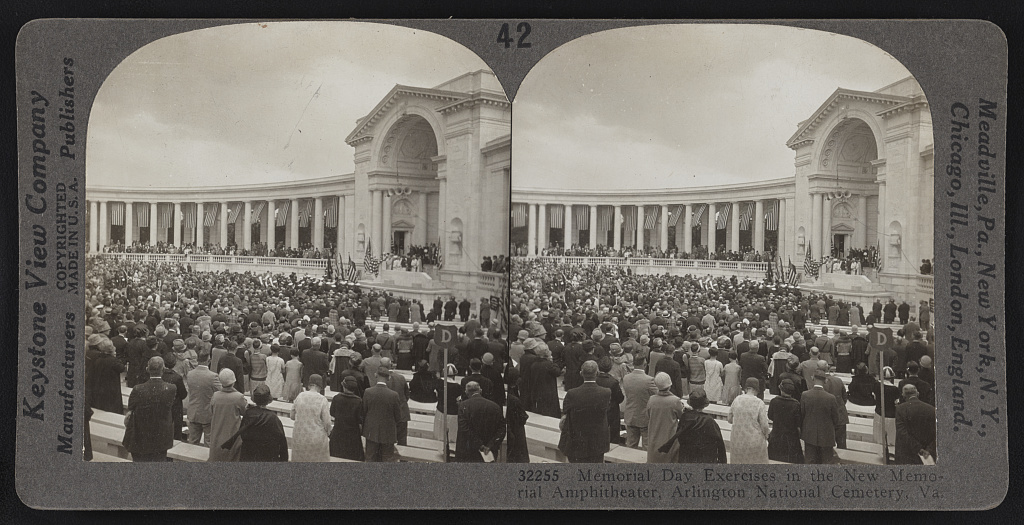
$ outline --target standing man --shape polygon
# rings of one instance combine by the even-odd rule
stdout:
[[[648,431],[649,419],[647,411],[647,405],[650,397],[658,392],[653,378],[644,373],[643,369],[639,367],[623,377],[622,388],[625,397],[624,412],[624,419],[627,434],[626,445],[632,448],[643,448],[648,446]]]
[[[485,462],[484,454],[489,454],[491,461],[497,455],[504,437],[504,420],[500,406],[482,396],[482,387],[473,380],[464,385],[466,398],[458,404],[458,428],[455,458],[455,462]]]
[[[190,444],[198,444],[201,437],[205,446],[210,446],[210,427],[212,419],[212,413],[210,404],[213,394],[221,390],[221,385],[218,375],[209,369],[210,352],[201,349],[197,356],[198,366],[187,374],[186,381],[188,393],[187,411],[189,434],[188,439]]]
[[[805,443],[805,460],[807,464],[826,464],[833,463],[835,459],[835,429],[840,423],[839,407],[835,396],[826,392],[823,386],[827,378],[823,372],[819,371],[815,373],[813,387],[801,395],[801,411],[803,415],[802,430],[802,438]]]
[[[131,454],[133,462],[159,462],[166,461],[166,451],[173,446],[173,435],[172,408],[176,398],[176,387],[163,381],[164,361],[159,357],[151,357],[147,363],[146,368],[149,377],[147,381],[134,387],[129,397],[126,419],[126,433],[125,446]]]
[[[923,460],[927,458],[934,462],[936,447],[935,408],[920,400],[916,385],[908,383],[903,386],[902,393],[905,401],[896,407],[896,423],[895,458],[897,464],[923,464]]]
[[[382,358],[380,370],[389,371],[387,383],[388,388],[397,393],[399,397],[401,415],[403,420],[398,423],[396,428],[397,434],[397,444],[404,446],[408,444],[408,425],[411,418],[408,402],[410,391],[409,385],[403,374],[397,373],[390,373],[393,364],[389,358]]]
[[[361,408],[361,418],[363,426],[363,435],[366,439],[365,457],[367,462],[398,462],[398,456],[395,446],[397,441],[398,425],[402,422],[401,403],[398,394],[390,389],[387,382],[390,374],[385,368],[377,368],[376,373],[376,384],[364,391]]]
[[[604,463],[604,453],[610,450],[607,412],[611,401],[611,391],[598,385],[596,381],[598,370],[597,362],[587,361],[581,367],[582,385],[567,392],[563,405],[563,414],[560,424],[561,434],[558,447],[572,463]]]

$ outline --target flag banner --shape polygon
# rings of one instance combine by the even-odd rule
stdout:
[[[313,202],[311,199],[303,199],[301,202],[299,212],[299,227],[308,227],[310,224],[310,218],[312,214]]]
[[[352,282],[356,282],[358,279],[358,270],[356,264],[352,260],[350,255],[348,258],[348,262],[345,280]]]
[[[754,214],[755,204],[750,202],[742,206],[741,206],[739,219],[740,225],[740,230],[751,230],[751,218]]]
[[[188,203],[182,206],[184,227],[195,230],[197,219],[197,205],[193,203]]]
[[[251,224],[260,224],[263,211],[266,207],[267,201],[258,201],[252,206],[251,219]]]
[[[614,208],[609,206],[598,206],[597,210],[598,220],[598,230],[602,232],[614,229],[613,228]]]
[[[235,202],[233,203],[229,203],[228,212],[228,224],[235,224],[237,220],[243,209],[243,203],[239,202]]]
[[[804,270],[805,274],[812,277],[816,279],[818,276],[818,270],[820,266],[820,262],[812,260],[811,255],[811,247],[809,243],[806,249],[806,255],[804,265]]]
[[[289,215],[291,200],[283,200],[274,212],[276,217],[275,222],[276,226],[285,226]]]
[[[693,215],[692,226],[697,227],[701,226],[702,218],[707,208],[707,204],[699,204],[693,211]]]
[[[173,204],[166,203],[158,204],[159,209],[158,212],[158,227],[168,228],[172,226]]]
[[[765,220],[766,222],[766,231],[778,231],[779,201],[775,200],[767,207]]]
[[[122,202],[111,202],[109,204],[111,224],[113,226],[123,226],[125,222],[125,204]]]
[[[675,227],[685,211],[685,205],[679,205],[674,208],[674,211],[670,212],[669,226]]]
[[[561,205],[546,205],[547,221],[549,228],[558,228],[560,229],[564,227],[564,215],[565,207]]]
[[[149,227],[150,225],[150,207],[147,203],[136,208],[137,216],[136,214],[137,223],[140,228]]]
[[[797,267],[793,263],[791,259],[789,259],[788,269],[787,274],[787,282],[791,285],[796,285],[798,277],[797,272]]]
[[[717,211],[716,229],[727,229],[729,219],[731,210],[733,205],[730,204],[728,207],[724,207]]]
[[[512,227],[515,228],[527,226],[528,210],[528,204],[522,203],[516,203],[512,205]]]
[[[367,240],[366,247],[366,251],[364,255],[364,269],[369,273],[377,275],[379,271],[379,262],[376,257],[374,257],[372,250],[372,243]]]
[[[656,226],[660,213],[660,206],[650,206],[645,208],[645,229],[653,230]]]
[[[208,227],[213,227],[216,223],[221,203],[207,203],[204,207],[204,225]]]
[[[338,219],[339,199],[335,199],[332,205],[328,206],[325,210],[325,227],[337,227],[338,223]]]
[[[582,230],[589,229],[589,206],[585,205],[578,206],[573,206],[574,210],[574,223],[576,226],[577,230]]]
[[[634,231],[636,226],[636,221],[637,207],[632,205],[630,205],[621,207],[621,212],[623,216],[623,222],[625,231]]]

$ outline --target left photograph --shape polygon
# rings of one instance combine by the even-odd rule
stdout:
[[[433,33],[390,25],[352,22],[273,22],[222,26],[174,35],[148,44],[126,58],[105,80],[91,109],[87,128],[86,400],[85,459],[91,461],[506,462],[507,317],[511,107],[497,78],[477,55],[456,42]]]

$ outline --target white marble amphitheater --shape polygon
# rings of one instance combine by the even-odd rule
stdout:
[[[92,254],[113,243],[155,243],[252,246],[256,242],[297,248],[308,243],[318,248],[338,246],[344,261],[350,256],[360,268],[368,245],[377,257],[394,243],[400,253],[412,246],[438,245],[444,260],[443,269],[430,275],[383,272],[377,283],[426,295],[449,292],[476,299],[493,295],[499,280],[497,274],[479,272],[482,257],[508,253],[508,215],[510,164],[510,105],[496,77],[483,69],[463,75],[432,88],[397,85],[358,121],[348,137],[337,137],[339,154],[354,154],[355,172],[273,184],[247,185],[243,179],[232,185],[175,188],[107,187],[87,181],[89,249]],[[279,271],[323,274],[327,260],[201,255],[134,254],[134,258],[188,262],[196,269]]]
[[[820,287],[855,300],[891,296],[919,300],[933,297],[933,277],[919,274],[922,259],[933,259],[933,134],[928,104],[918,83],[909,77],[871,93],[839,88],[805,120],[795,124],[796,130],[786,144],[795,154],[794,173],[748,184],[640,190],[626,188],[543,190],[513,186],[512,196],[513,231],[525,227],[528,256],[538,256],[542,248],[556,242],[562,245],[677,248],[688,253],[700,246],[736,251],[750,245],[758,252],[775,249],[784,262],[792,261],[802,271],[806,255],[817,261],[833,246],[846,249],[878,247],[882,261],[882,271],[864,276],[825,275],[817,282],[801,282],[804,288]],[[627,262],[638,272],[738,275],[759,278],[765,275],[766,263],[732,261],[634,258]],[[602,264],[628,264],[624,259],[596,258],[580,262]]]

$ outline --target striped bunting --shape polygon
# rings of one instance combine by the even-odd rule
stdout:
[[[235,202],[233,203],[229,203],[228,212],[228,224],[235,224],[237,220],[243,209],[243,203],[239,202]]]
[[[660,206],[645,206],[645,229],[654,230],[656,226],[660,213]]]
[[[285,200],[280,203],[275,212],[276,216],[275,226],[285,226],[287,223],[287,219],[289,214],[291,201],[289,200]]]
[[[207,203],[204,207],[204,226],[213,228],[216,223],[219,213],[220,203]]]
[[[580,206],[573,206],[575,213],[573,220],[578,230],[589,230],[589,206],[585,205]]]
[[[125,204],[122,202],[111,202],[109,204],[111,223],[112,226],[123,226],[125,217]]]
[[[299,227],[308,227],[310,224],[310,219],[312,215],[313,200],[309,199],[303,199],[300,204],[299,217]]]
[[[546,207],[547,219],[549,228],[557,228],[559,229],[564,228],[564,219],[565,205],[549,205]]]
[[[674,227],[678,225],[679,220],[685,212],[685,205],[677,205],[674,210],[670,212],[669,225],[670,227]]]
[[[338,223],[338,216],[339,202],[340,198],[336,198],[333,205],[327,207],[325,211],[325,227],[337,227]]]
[[[174,207],[173,209],[173,204],[167,203],[159,204],[158,217],[158,227],[168,228],[173,226],[172,218]]]
[[[184,222],[184,226],[189,229],[195,229],[196,224],[197,220],[197,205],[193,203],[186,203],[186,205],[182,207]]]
[[[516,203],[512,205],[511,215],[512,219],[512,228],[525,227],[527,224],[528,208],[528,204],[524,203]]]
[[[754,214],[754,203],[749,202],[741,207],[739,221],[741,230],[751,230],[751,218]]]
[[[252,208],[251,216],[251,224],[261,224],[261,218],[264,208],[266,208],[266,201],[257,201]]]
[[[598,226],[598,231],[605,231],[612,230],[613,224],[614,208],[607,206],[599,206],[597,209],[598,220],[597,218]]]
[[[721,209],[717,211],[716,229],[727,229],[727,227],[732,207],[732,205]]]
[[[150,215],[150,206],[147,204],[136,208],[136,217],[138,225],[141,228],[149,227]]]
[[[637,207],[633,205],[622,206],[623,222],[625,231],[634,231],[636,226],[636,221]]]
[[[700,227],[701,225],[702,219],[707,209],[707,204],[699,204],[693,211],[693,216],[692,227]]]
[[[779,201],[775,200],[769,206],[766,213],[766,231],[778,231]]]

